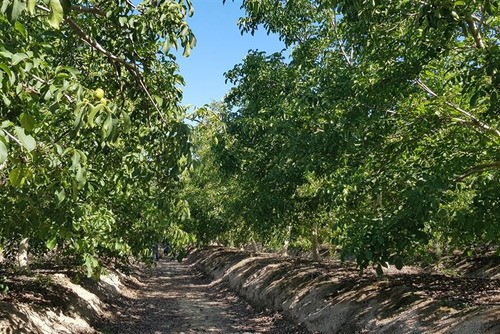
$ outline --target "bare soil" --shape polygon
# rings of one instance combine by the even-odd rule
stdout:
[[[190,256],[190,260],[215,280],[228,283],[232,289],[254,304],[281,312],[288,318],[304,325],[311,331],[321,333],[451,333],[462,334],[477,333],[500,334],[500,262],[498,256],[493,255],[481,258],[464,259],[459,257],[451,259],[449,268],[430,268],[406,267],[400,271],[392,267],[385,270],[384,277],[378,277],[373,269],[366,270],[362,277],[355,265],[336,260],[317,262],[302,258],[280,257],[275,254],[255,253],[233,249],[215,247],[197,250]]]
[[[470,259],[456,258],[442,268],[427,268],[407,267],[400,271],[393,268],[387,269],[383,278],[377,277],[373,269],[367,270],[362,277],[354,265],[337,261],[314,262],[307,259],[249,252],[226,248],[207,248],[194,251],[183,263],[161,259],[155,267],[133,266],[129,276],[112,270],[98,282],[91,279],[77,280],[74,272],[62,267],[32,268],[31,274],[18,274],[0,270],[1,276],[6,276],[10,291],[0,296],[0,333],[103,333],[165,333],[180,334],[203,333],[271,333],[275,334],[338,333],[415,333],[500,334],[500,257],[488,256]]]
[[[174,334],[189,333],[240,333],[305,334],[310,332],[304,328],[293,324],[283,319],[279,313],[266,311],[258,311],[229,290],[225,284],[216,284],[211,281],[192,266],[172,261],[160,260],[156,267],[152,269],[151,276],[142,275],[137,285],[125,289],[122,296],[113,302],[113,316],[103,318],[96,328],[103,333],[170,333]]]

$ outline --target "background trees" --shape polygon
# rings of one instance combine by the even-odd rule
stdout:
[[[260,241],[285,240],[291,225],[291,238],[298,242],[305,235],[319,233],[320,241],[340,246],[343,256],[354,256],[361,267],[389,262],[401,267],[404,261],[431,248],[459,249],[467,252],[479,245],[498,245],[500,228],[497,206],[499,201],[498,182],[498,84],[497,80],[498,44],[498,3],[491,1],[294,1],[243,1],[247,15],[238,22],[243,32],[251,32],[260,26],[279,35],[292,49],[291,58],[252,52],[225,77],[236,85],[226,97],[225,138],[212,145],[216,160],[232,182],[236,182],[241,206],[236,209]]]

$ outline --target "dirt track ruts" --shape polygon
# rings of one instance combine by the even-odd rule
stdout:
[[[170,333],[174,334],[189,333],[251,333],[296,334],[309,333],[306,329],[295,325],[285,320],[278,314],[274,314],[264,311],[258,311],[219,283],[211,282],[190,265],[161,259],[156,267],[152,269],[152,275],[143,277],[134,289],[129,288],[125,292],[123,297],[113,302],[114,314],[113,318],[103,319],[97,329],[102,333]]]

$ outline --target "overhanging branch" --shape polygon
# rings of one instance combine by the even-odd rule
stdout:
[[[454,179],[455,182],[460,181],[472,175],[473,174],[480,172],[487,169],[494,168],[500,168],[500,162],[494,162],[492,163],[482,164],[471,168],[465,173],[458,177]]]
[[[472,114],[468,112],[456,105],[448,101],[443,100],[444,104],[458,112],[470,120],[470,123],[481,129],[494,135],[500,140],[500,131],[497,129],[492,127],[486,123],[480,120]],[[440,96],[433,91],[419,79],[417,79],[416,82],[419,87],[433,97],[440,100]]]
[[[84,32],[82,28],[70,18],[64,15],[64,20],[69,26],[77,35],[77,36],[91,47],[102,53],[107,56],[110,61],[114,63],[118,63],[123,65],[132,75],[136,77],[139,82],[141,88],[144,92],[148,98],[150,102],[158,113],[163,122],[167,122],[166,121],[161,111],[149,91],[139,67],[135,64],[131,63],[107,50],[99,43]],[[49,9],[41,5],[36,4],[37,8],[50,13]]]

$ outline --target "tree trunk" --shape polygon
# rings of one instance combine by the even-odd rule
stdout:
[[[252,247],[254,252],[257,253],[259,252],[258,246],[254,239],[252,237],[251,244],[252,242]]]
[[[318,234],[318,227],[315,225],[314,225],[311,236],[312,252],[312,259],[315,261],[319,261],[320,259],[319,253]]]
[[[287,228],[287,232],[285,238],[285,239],[283,247],[281,254],[283,256],[288,256],[288,249],[291,235],[292,225],[291,223],[290,223]]]
[[[17,257],[19,269],[22,271],[27,271],[29,263],[28,258],[28,254],[29,238],[25,238],[20,241],[18,251]]]

